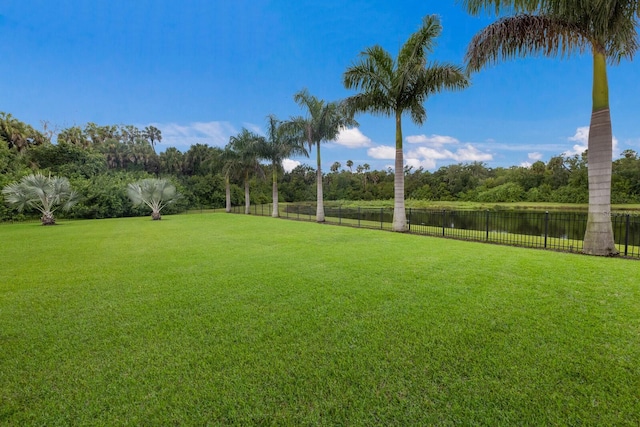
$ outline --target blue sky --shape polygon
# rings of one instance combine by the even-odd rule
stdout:
[[[293,94],[306,87],[316,97],[331,101],[354,94],[342,86],[342,74],[364,48],[377,44],[394,54],[427,14],[439,14],[444,29],[431,60],[461,63],[469,39],[494,18],[470,16],[453,0],[342,1],[228,0],[62,0],[58,1],[8,0],[0,4],[0,109],[38,128],[43,120],[61,128],[93,122],[103,125],[114,124],[154,125],[164,132],[159,151],[173,145],[184,152],[194,143],[222,146],[244,127],[263,133],[268,113],[283,119],[304,113],[293,101]],[[429,118],[421,128],[404,119],[404,148],[406,163],[432,170],[455,162],[482,161],[492,167],[526,164],[561,154],[584,151],[591,110],[591,61],[589,55],[562,59],[534,58],[505,62],[473,75],[469,90],[436,94],[425,103]],[[327,171],[334,161],[368,164],[374,169],[385,169],[393,164],[394,122],[389,118],[359,115],[360,127],[343,133],[338,140],[322,146],[323,169]],[[609,70],[610,95],[616,155],[628,148],[640,151],[640,91],[638,62],[626,61]],[[299,162],[316,165],[313,157],[292,159],[290,167]]]

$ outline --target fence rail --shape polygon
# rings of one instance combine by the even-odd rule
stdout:
[[[583,243],[587,220],[587,213],[496,211],[472,211],[438,210],[410,208],[406,210],[409,232],[415,234],[494,243],[523,247],[547,249],[569,252],[582,252]],[[392,230],[393,208],[350,208],[325,206],[325,223],[363,228]],[[611,215],[616,246],[622,256],[640,258],[640,214],[611,214]],[[282,204],[277,215],[281,218],[307,221],[315,221],[317,206],[308,204]],[[272,204],[250,205],[250,214],[262,216],[272,216]],[[233,206],[232,213],[245,213],[245,206]]]

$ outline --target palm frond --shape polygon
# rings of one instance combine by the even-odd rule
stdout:
[[[474,36],[469,45],[465,57],[468,69],[472,71],[477,71],[487,65],[496,63],[504,59],[540,54],[547,56],[565,56],[577,51],[582,53],[590,47],[590,40],[588,36],[582,29],[575,25],[549,16],[523,15],[518,15],[511,17],[503,18],[490,25]]]
[[[428,53],[431,53],[434,49],[437,37],[442,33],[442,27],[438,15],[428,15],[423,18],[422,26],[414,33],[410,37],[403,45],[398,56],[398,68],[409,67],[416,63],[423,63]]]
[[[592,48],[604,53],[610,63],[617,64],[623,58],[632,59],[639,46],[637,31],[640,17],[640,0],[565,0],[561,1],[539,0],[464,0],[463,3],[469,12],[476,15],[482,11],[512,14],[524,13],[554,20],[564,25],[566,29],[558,31],[552,27],[547,27],[550,35],[548,46],[557,45],[553,48],[543,47],[540,43],[534,44],[529,35],[522,39],[535,48],[521,51],[529,53],[538,53],[549,56],[568,54],[575,50],[583,51],[587,40]],[[573,39],[563,32],[572,28],[576,32]],[[510,56],[504,54],[503,59]],[[520,36],[519,32],[514,35]]]
[[[343,81],[344,85],[347,89],[364,90],[366,91],[375,89],[390,92],[395,64],[393,59],[388,52],[376,45],[368,48],[360,54],[359,60],[346,70],[343,76]]]

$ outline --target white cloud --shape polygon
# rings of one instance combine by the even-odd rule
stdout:
[[[454,152],[440,147],[418,147],[407,152],[405,163],[416,168],[422,167],[426,169],[432,169],[436,167],[436,160],[453,160],[458,162],[487,161],[493,160],[493,155],[489,153],[485,153],[480,151],[475,147],[467,143],[464,147],[458,149]]]
[[[408,143],[416,144],[420,143],[427,144],[443,145],[444,144],[456,144],[460,142],[459,140],[453,137],[433,134],[434,135],[429,136],[423,134],[419,135],[413,135],[405,137]]]
[[[531,163],[527,161],[520,163],[520,167],[529,168],[532,166],[532,163]]]
[[[186,150],[191,146],[197,144],[205,144],[222,147],[228,143],[230,137],[238,132],[229,122],[210,121],[212,122],[194,122],[187,125],[183,125],[175,123],[154,123],[150,124],[160,129],[162,136],[162,141],[159,147],[163,147],[171,146]]]
[[[436,161],[432,159],[421,159],[423,160],[416,158],[406,158],[405,161],[405,165],[413,167],[414,169],[418,169],[422,167],[424,169],[434,169],[436,166]]]
[[[336,144],[348,147],[349,148],[358,148],[367,147],[371,146],[371,139],[366,136],[357,128],[343,128],[340,132],[338,136],[335,140]]]
[[[543,154],[539,152],[531,152],[533,153],[528,153],[528,159],[531,160],[538,161],[536,160],[541,160],[543,156]]]
[[[488,161],[493,160],[493,155],[489,153],[485,153],[481,152],[470,144],[468,144],[463,148],[457,150],[453,158],[459,162],[478,161]]]
[[[577,144],[573,145],[572,149],[566,151],[561,155],[566,156],[581,155],[588,148],[589,128],[588,126],[584,126],[576,129],[576,132],[574,136],[568,138],[569,141],[577,142]],[[618,142],[617,138],[613,135],[612,144],[612,158],[615,158],[619,156]]]
[[[383,159],[387,160],[391,159],[395,159],[395,147],[389,146],[378,146],[367,149],[367,154],[371,157],[375,159]]]
[[[283,168],[286,172],[290,172],[297,167],[301,165],[301,162],[294,160],[288,159],[284,159],[282,163]]]
[[[455,155],[451,151],[443,149],[437,149],[426,147],[418,147],[417,149],[411,150],[407,153],[407,158],[419,158],[437,160],[449,159],[453,159]]]

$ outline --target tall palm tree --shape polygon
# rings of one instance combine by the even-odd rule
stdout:
[[[250,202],[249,181],[251,174],[255,174],[261,177],[265,176],[259,161],[260,148],[265,142],[264,138],[244,128],[237,136],[232,136],[228,145],[231,150],[237,152],[238,162],[238,166],[243,176],[245,195],[245,214],[250,214]]]
[[[238,152],[232,149],[228,143],[221,155],[223,166],[222,171],[224,175],[225,182],[226,204],[225,212],[230,213],[231,211],[231,187],[230,189],[231,179],[237,177],[241,168],[241,160]]]
[[[143,137],[147,139],[150,143],[154,151],[155,151],[155,143],[160,143],[162,139],[161,130],[151,125],[146,127],[145,128],[142,132]]]
[[[640,0],[464,0],[464,4],[470,13],[477,14],[485,9],[492,9],[497,13],[505,11],[516,15],[500,19],[475,35],[470,43],[466,56],[469,70],[475,71],[503,59],[538,54],[554,57],[591,51],[593,59],[592,111],[588,144],[589,209],[583,249],[585,253],[595,255],[616,255],[618,251],[615,246],[610,214],[612,158],[612,130],[608,95],[607,62],[615,66],[624,58],[631,58],[638,48],[637,26],[640,15]]]
[[[315,145],[317,148],[317,167],[316,172],[317,194],[316,222],[325,222],[323,199],[322,175],[321,164],[320,146],[322,142],[334,140],[338,135],[341,129],[351,126],[358,126],[357,122],[353,119],[352,115],[348,113],[343,104],[338,102],[331,102],[327,103],[311,95],[306,88],[294,95],[294,100],[303,108],[307,110],[307,114],[306,118],[298,117],[292,119],[293,126],[302,132],[304,140],[310,149]]]
[[[406,221],[404,185],[402,118],[403,114],[408,113],[415,124],[422,125],[426,119],[427,114],[423,104],[429,96],[445,89],[454,90],[467,88],[469,82],[461,67],[451,64],[427,63],[427,56],[434,48],[436,38],[440,35],[442,28],[438,16],[433,15],[423,18],[422,26],[414,33],[409,38],[401,48],[395,61],[388,52],[378,45],[366,49],[360,56],[359,60],[345,71],[343,81],[346,88],[360,90],[360,93],[345,100],[347,106],[355,112],[368,112],[389,117],[395,117],[396,135],[393,231],[406,232]]]
[[[272,217],[279,217],[278,192],[278,174],[282,167],[283,161],[291,156],[300,155],[308,156],[308,152],[304,146],[300,132],[292,122],[280,122],[274,114],[267,117],[267,138],[262,146],[260,155],[263,159],[271,161],[272,169],[272,200],[273,206],[272,213]]]

